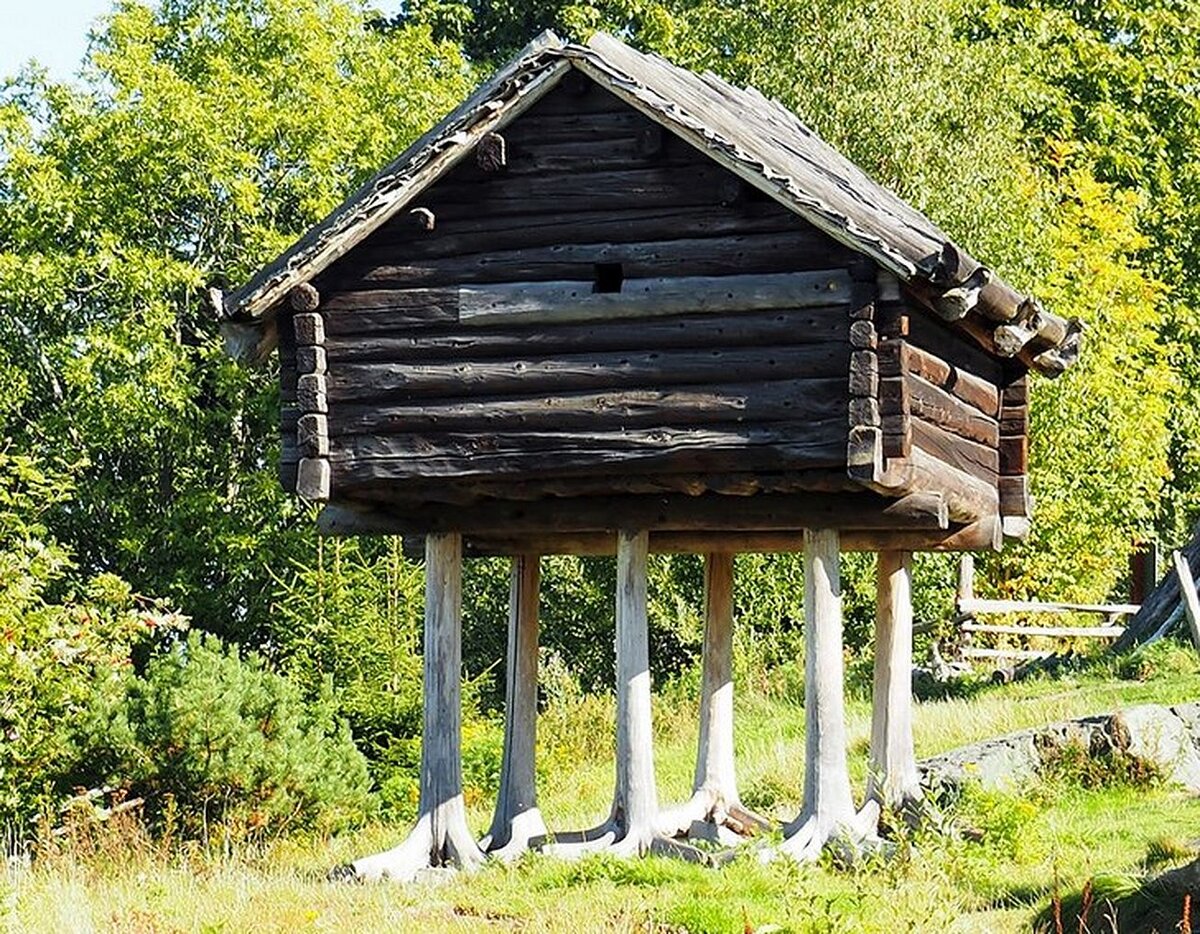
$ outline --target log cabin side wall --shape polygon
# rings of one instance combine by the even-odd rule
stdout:
[[[432,499],[460,497],[464,490],[527,497],[543,482],[555,492],[603,492],[618,478],[631,492],[645,473],[647,489],[660,489],[678,474],[682,490],[694,491],[694,475],[845,473],[851,309],[871,300],[874,266],[750,188],[604,91],[573,85],[554,91],[501,134],[480,157],[460,165],[413,205],[319,278],[328,451],[335,497]],[[627,320],[467,323],[462,298],[517,283],[578,282],[587,293],[627,290],[650,280],[660,287],[737,275],[746,279],[750,306],[664,315],[670,306]],[[301,452],[295,440],[304,415],[303,369],[310,359],[284,314],[280,329],[284,485],[294,489]],[[753,283],[798,274],[811,292],[783,305]]]
[[[944,464],[999,491],[1001,516],[1027,515],[1018,493],[1026,488],[1027,455],[1027,384],[1023,368],[1002,362],[913,301],[908,299],[889,307],[883,383],[886,454],[895,457],[907,456],[914,446],[937,458]]]

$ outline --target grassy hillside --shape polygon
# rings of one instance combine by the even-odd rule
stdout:
[[[631,862],[594,859],[571,864],[533,857],[514,867],[491,866],[471,878],[450,877],[437,886],[330,885],[321,876],[330,865],[392,844],[405,828],[381,825],[335,839],[284,840],[262,847],[215,843],[206,850],[152,842],[133,824],[69,845],[26,870],[11,868],[0,915],[13,929],[32,931],[480,931],[767,931],[1026,930],[1055,891],[1075,891],[1096,873],[1138,872],[1165,855],[1183,857],[1200,824],[1200,801],[1173,788],[1124,781],[1118,776],[1104,787],[1087,787],[1067,772],[1013,794],[972,793],[954,809],[954,818],[980,832],[974,843],[929,832],[902,841],[895,856],[847,868],[760,863],[751,852],[718,871],[657,858]],[[1138,664],[1110,665],[1069,677],[980,690],[968,698],[921,703],[916,716],[917,755],[925,756],[1010,730],[1144,702],[1173,703],[1200,698],[1200,669],[1189,650],[1163,647]],[[542,806],[550,826],[564,829],[590,825],[605,815],[613,777],[607,745],[596,737],[612,719],[607,700],[583,696],[550,709],[543,718]],[[738,713],[739,767],[746,802],[779,817],[792,817],[802,789],[803,708],[784,699],[744,695]],[[658,775],[663,802],[683,797],[689,787],[695,738],[689,692],[675,686],[658,699]],[[870,707],[863,699],[850,700],[851,771],[862,787]],[[473,825],[486,828],[489,802],[471,801]]]

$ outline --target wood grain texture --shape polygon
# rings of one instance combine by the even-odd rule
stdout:
[[[621,431],[507,433],[502,435],[441,433],[385,436],[343,436],[331,441],[330,457],[337,486],[348,492],[360,484],[433,477],[498,476],[553,477],[560,474],[589,475],[629,471],[668,472],[826,468],[845,462],[845,421],[840,418],[823,422],[789,423],[749,426],[707,426],[703,428],[658,428]]]
[[[388,328],[386,316],[345,314],[331,319],[325,345],[333,360],[339,364],[377,361],[397,363],[426,363],[459,359],[518,358],[534,354],[631,350],[731,348],[753,346],[782,346],[845,340],[847,331],[842,309],[834,307],[723,314],[699,314],[614,322],[599,321],[553,325],[472,327]]]
[[[708,494],[697,496],[616,496],[551,499],[525,503],[485,502],[462,506],[402,504],[367,506],[330,505],[322,514],[318,528],[329,534],[350,534],[353,528],[385,521],[392,534],[421,535],[442,531],[456,531],[466,534],[554,533],[611,530],[630,525],[657,531],[710,531],[736,528],[745,531],[785,531],[814,526],[867,530],[910,529],[948,529],[949,523],[945,500],[939,493],[920,493],[892,501],[867,492],[839,494],[765,494],[743,498]]]
[[[453,363],[413,364],[350,364],[333,366],[328,376],[329,399],[337,402],[376,401],[500,394],[608,390],[624,387],[667,386],[725,381],[733,373],[744,381],[785,379],[802,375],[808,378],[836,377],[847,372],[849,348],[844,344],[832,342],[791,347],[616,352],[569,354],[503,361],[461,359]]]

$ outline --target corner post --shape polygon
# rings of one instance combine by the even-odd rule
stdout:
[[[439,533],[426,536],[426,595],[424,641],[424,705],[418,822],[409,837],[394,849],[353,862],[348,871],[335,870],[334,876],[409,881],[425,869],[454,865],[465,870],[477,867],[484,858],[467,825],[462,789],[461,750],[461,595],[462,539],[458,533]]]

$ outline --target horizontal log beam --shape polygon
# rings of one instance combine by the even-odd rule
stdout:
[[[723,496],[615,496],[529,502],[489,502],[460,507],[442,505],[368,508],[366,517],[360,508],[347,506],[326,508],[318,522],[324,534],[337,534],[344,528],[351,534],[363,522],[381,521],[371,514],[385,516],[393,533],[406,535],[453,531],[468,534],[532,534],[633,529],[681,531],[713,531],[734,525],[742,531],[784,531],[813,527],[883,531],[901,529],[947,529],[948,516],[942,495],[924,492],[892,501],[866,492],[854,494],[815,494],[767,495],[732,498]]]
[[[479,253],[423,258],[397,246],[364,248],[348,261],[348,269],[323,283],[327,292],[380,287],[440,286],[511,282],[516,279],[537,281],[572,280],[591,275],[594,264],[621,263],[625,279],[647,279],[668,276],[687,269],[690,276],[723,276],[752,273],[768,274],[831,267],[827,238],[812,229],[759,234],[737,234],[721,237],[685,237],[673,232],[670,239],[626,242],[596,241],[594,233],[582,242],[560,242],[510,249],[485,246]]]
[[[845,270],[824,270],[815,272],[627,279],[618,292],[596,292],[592,281],[516,282],[461,288],[458,292],[459,319],[463,324],[522,323],[546,323],[643,317],[695,313],[713,313],[840,305],[850,302],[851,279]]]
[[[743,381],[836,377],[847,372],[849,351],[847,344],[833,342],[789,347],[583,353],[500,361],[462,359],[458,361],[423,365],[386,363],[338,365],[335,360],[327,377],[329,398],[332,402],[381,402],[390,398],[404,399],[471,396],[482,391],[488,394],[560,392],[720,382],[734,374]]]
[[[337,485],[348,490],[357,485],[424,477],[513,476],[528,478],[560,474],[589,475],[628,471],[677,472],[740,470],[780,470],[830,467],[845,463],[845,416],[823,422],[715,426],[700,428],[659,428],[601,432],[537,432],[498,434],[411,434],[388,436],[360,435],[332,439],[330,456]]]
[[[882,471],[850,470],[851,476],[869,488],[886,495],[899,496],[921,491],[936,490],[945,494],[951,522],[966,524],[994,520],[999,534],[999,496],[996,485],[983,482],[970,474],[955,468],[915,445],[907,458],[888,460],[886,468]]]
[[[846,340],[847,326],[843,308],[822,308],[673,316],[632,321],[557,324],[552,327],[441,328],[412,330],[402,325],[391,327],[386,313],[342,313],[328,320],[326,346],[329,356],[339,364],[375,361],[425,363],[457,359],[520,358],[536,353],[605,352],[623,350],[687,349],[798,345]]]
[[[840,550],[872,552],[891,550],[910,551],[968,551],[995,550],[1000,547],[997,522],[984,522],[970,526],[944,530],[882,532],[849,530],[840,535]],[[650,532],[650,550],[655,553],[684,554],[727,553],[794,553],[803,551],[803,529],[792,532],[747,533],[734,531],[715,533],[676,532]],[[577,533],[557,535],[469,537],[464,540],[464,553],[474,557],[531,554],[611,555],[615,553],[615,535],[608,533]],[[409,537],[403,542],[406,553],[417,554],[423,540],[419,537]],[[385,528],[374,531],[364,530],[357,534],[389,534]]]
[[[671,387],[662,389],[639,389],[491,398],[475,400],[430,400],[408,405],[345,404],[337,406],[330,420],[330,435],[413,433],[423,431],[564,431],[594,429],[741,423],[822,421],[845,415],[844,379],[829,378]]]

